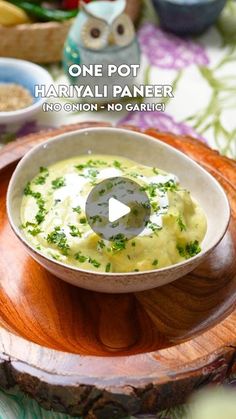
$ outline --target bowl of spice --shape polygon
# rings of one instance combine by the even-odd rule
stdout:
[[[36,113],[40,111],[45,100],[45,99],[38,97],[36,99],[34,91],[37,84],[48,86],[54,82],[50,74],[43,68],[30,62],[16,59],[6,58],[0,58],[0,123],[14,123],[31,119]]]

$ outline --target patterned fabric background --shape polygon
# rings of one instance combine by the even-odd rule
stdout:
[[[230,1],[224,10],[217,24],[200,37],[186,40],[164,32],[156,26],[155,16],[148,1],[145,8],[138,32],[138,36],[142,53],[142,76],[145,83],[152,84],[171,84],[174,88],[174,98],[166,102],[166,113],[152,112],[118,113],[114,115],[105,111],[95,113],[77,113],[73,114],[63,113],[43,113],[33,122],[12,128],[0,125],[0,144],[4,144],[28,133],[35,132],[44,128],[88,120],[109,121],[115,124],[128,123],[143,128],[151,126],[163,131],[171,131],[177,134],[183,134],[192,135],[228,156],[236,158],[236,120],[235,116],[236,102],[236,3]],[[16,388],[6,392],[0,391],[0,419],[68,419],[69,416],[46,411]],[[179,407],[167,412],[158,413],[154,416],[145,416],[145,419],[190,419],[190,407]],[[56,84],[66,80],[60,66],[55,65],[49,67]]]

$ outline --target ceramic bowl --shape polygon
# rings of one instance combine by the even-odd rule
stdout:
[[[144,134],[116,128],[89,128],[61,135],[38,145],[26,154],[15,169],[10,182],[7,195],[7,210],[10,223],[15,233],[31,256],[53,274],[62,279],[74,285],[91,290],[110,293],[122,293],[146,290],[169,283],[190,272],[200,264],[220,241],[224,236],[229,222],[230,214],[229,204],[224,191],[217,181],[207,172],[196,163],[184,154],[156,139]],[[191,191],[192,196],[197,200],[205,212],[208,224],[207,233],[201,246],[202,250],[199,254],[183,262],[164,268],[151,271],[126,273],[119,274],[115,273],[98,273],[69,266],[47,257],[32,247],[25,237],[23,231],[19,227],[21,223],[20,210],[24,186],[29,181],[37,174],[39,166],[48,166],[60,160],[79,155],[92,154],[111,154],[128,158],[145,165],[155,166],[177,175],[182,185]]]
[[[199,34],[203,32],[216,21],[226,3],[226,0],[152,0],[155,9],[159,17],[161,27],[166,30],[181,35]]]
[[[0,83],[14,83],[22,86],[28,89],[34,99],[33,104],[25,108],[20,109],[15,111],[5,112],[0,112],[0,125],[1,123],[5,124],[14,123],[30,120],[35,114],[41,110],[42,106],[46,99],[40,98],[34,98],[34,91],[35,85],[40,84],[48,86],[54,82],[50,74],[43,68],[37,65],[27,61],[15,59],[7,58],[0,58]]]

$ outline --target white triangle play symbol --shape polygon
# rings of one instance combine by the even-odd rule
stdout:
[[[130,213],[131,209],[129,207],[118,200],[114,198],[110,198],[109,201],[109,222],[114,222],[126,215]]]

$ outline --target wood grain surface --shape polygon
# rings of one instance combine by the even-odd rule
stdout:
[[[100,294],[76,288],[52,276],[29,257],[10,229],[5,211],[5,195],[10,176],[18,160],[35,144],[64,132],[88,126],[106,125],[93,123],[73,125],[28,136],[5,147],[0,154],[0,372],[0,385],[4,388],[17,384],[45,407],[91,419],[119,419],[130,414],[149,413],[183,402],[192,390],[208,382],[221,382],[235,367],[235,355],[236,337],[235,333],[236,317],[235,307],[236,291],[236,163],[211,150],[203,144],[189,137],[179,137],[150,130],[149,134],[181,150],[196,160],[214,175],[224,187],[230,200],[232,214],[229,229],[224,239],[203,265],[189,275],[169,285],[149,291],[134,294],[120,295]]]

